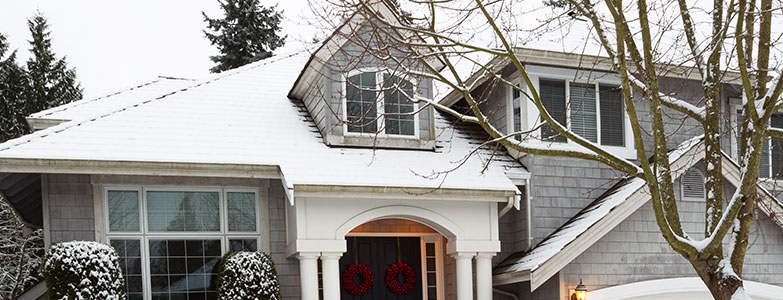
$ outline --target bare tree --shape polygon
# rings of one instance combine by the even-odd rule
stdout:
[[[571,157],[600,162],[628,175],[644,179],[650,191],[658,227],[671,248],[690,262],[715,299],[731,299],[733,295],[747,297],[742,286],[742,272],[756,202],[759,167],[763,144],[771,137],[783,137],[783,129],[770,127],[770,119],[782,106],[783,83],[777,62],[782,50],[773,46],[781,37],[772,31],[772,23],[781,21],[782,2],[775,0],[716,0],[711,3],[671,0],[649,2],[645,0],[551,0],[547,1],[495,0],[413,0],[405,2],[377,0],[331,0],[310,4],[321,25],[349,42],[333,53],[342,57],[324,70],[324,76],[329,77],[368,65],[382,66],[390,75],[380,84],[347,80],[345,93],[366,92],[377,101],[381,94],[394,92],[419,105],[417,110],[378,112],[371,104],[347,109],[364,109],[360,117],[346,118],[340,110],[327,105],[342,122],[362,132],[379,133],[389,124],[377,121],[387,118],[411,117],[428,107],[433,107],[461,121],[478,125],[492,137],[485,145],[500,145],[519,152],[537,155]],[[596,45],[600,53],[592,53],[584,68],[590,70],[590,63],[608,65],[621,80],[622,101],[631,125],[637,162],[616,155],[571,130],[547,110],[520,57],[525,43],[534,42],[537,35],[554,30],[564,31],[573,25],[588,29],[569,33],[584,35],[583,43]],[[689,236],[682,228],[675,195],[675,176],[667,154],[672,144],[665,123],[668,111],[677,111],[684,121],[697,123],[703,130],[707,195],[703,238]],[[732,195],[725,197],[720,136],[727,134],[726,124],[729,113],[722,110],[721,86],[731,80],[742,90],[742,122],[738,141],[741,184]],[[493,124],[486,94],[499,87],[511,87],[532,103],[540,115],[537,127],[504,133]],[[697,103],[678,98],[677,93],[663,93],[661,79],[676,75],[700,79],[704,97]],[[396,78],[405,78],[411,82],[434,82],[435,86],[451,90],[464,100],[464,109],[444,105],[426,93],[413,92]],[[541,127],[579,147],[565,146],[539,134]],[[522,86],[515,85],[503,75],[511,70],[522,76]],[[333,101],[334,95],[312,86],[326,102]],[[368,22],[342,24],[344,20],[356,16]],[[651,124],[643,126],[640,122],[641,114],[647,114]],[[489,88],[482,91],[479,86],[488,82]],[[398,17],[388,18],[390,12]]]
[[[18,216],[2,194],[0,194],[0,299],[15,299],[28,288],[37,283],[43,278],[40,271],[43,255],[43,230],[30,230]]]

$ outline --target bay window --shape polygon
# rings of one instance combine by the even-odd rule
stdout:
[[[109,243],[118,253],[129,299],[216,299],[216,267],[223,254],[229,251],[258,251],[260,237],[259,198],[258,189],[230,189],[216,188],[212,189],[137,187],[106,188],[104,195],[107,237]]]
[[[415,136],[418,128],[418,121],[412,113],[416,110],[416,104],[410,101],[414,94],[414,84],[400,77],[384,72],[361,72],[348,76],[345,82],[344,114],[346,122],[345,131],[349,134],[372,134],[406,136]],[[382,124],[381,129],[377,124]]]

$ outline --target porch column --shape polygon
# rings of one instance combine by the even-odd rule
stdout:
[[[318,283],[317,264],[318,252],[300,252],[298,255],[300,271],[300,277],[301,299],[304,300],[318,300]]]
[[[491,252],[479,252],[475,259],[476,261],[476,290],[477,300],[492,300],[492,258],[496,254]]]
[[[475,252],[457,252],[452,254],[456,261],[456,276],[457,300],[473,300],[473,281],[472,262]]]
[[[339,264],[339,260],[342,255],[342,252],[323,252],[321,256],[322,268],[323,294],[324,300],[340,300],[340,283]]]

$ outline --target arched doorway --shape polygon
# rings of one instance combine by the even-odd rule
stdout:
[[[445,254],[445,237],[431,227],[412,220],[397,218],[384,218],[367,222],[356,227],[346,234],[347,250],[340,259],[340,269],[341,275],[350,266],[358,263],[366,267],[372,272],[374,279],[373,285],[369,292],[361,296],[350,295],[345,288],[341,285],[341,299],[361,300],[368,299],[392,299],[396,300],[411,299],[422,299],[437,300],[446,298],[446,289],[445,282],[446,272],[453,276],[453,260]],[[415,275],[416,283],[410,292],[400,295],[393,293],[386,287],[385,278],[387,269],[393,264],[399,262],[404,263],[411,267]],[[398,282],[402,284],[403,278],[397,277]],[[452,295],[454,290],[449,289]]]

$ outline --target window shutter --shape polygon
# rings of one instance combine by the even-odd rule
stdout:
[[[683,176],[681,180],[681,185],[683,199],[684,198],[701,199],[705,199],[705,184],[704,177],[701,172],[697,168],[692,168],[686,172]]]
[[[539,79],[539,92],[542,104],[553,118],[553,119],[561,124],[566,124],[566,108],[565,81],[555,80]],[[542,139],[545,140],[560,142],[565,142],[566,138],[560,135],[553,129],[546,124],[541,127]]]
[[[601,144],[613,146],[624,146],[624,108],[622,95],[619,87],[603,85],[599,85],[600,92],[599,96],[600,100],[601,138]]]
[[[575,133],[593,142],[598,142],[597,135],[596,93],[594,84],[570,83],[570,100],[571,130]]]
[[[764,141],[762,145],[762,150],[760,159],[759,164],[759,170],[758,174],[759,178],[770,178],[770,140],[769,138]],[[742,141],[741,140],[741,128],[743,120],[742,114],[743,114],[742,110],[737,110],[737,153],[738,161],[742,159],[740,154]],[[779,122],[778,120],[773,122]]]
[[[783,179],[783,139],[779,138],[771,138],[772,149],[770,149],[771,153],[772,172],[771,177],[778,179]],[[771,117],[771,126],[777,128],[783,128],[783,115],[776,114]]]
[[[512,100],[513,128],[513,132],[517,132],[521,131],[521,95],[519,91],[514,87],[510,87],[512,96]],[[518,140],[521,140],[521,136],[517,135],[517,136],[513,137]],[[520,85],[516,83],[516,87],[520,87]]]

